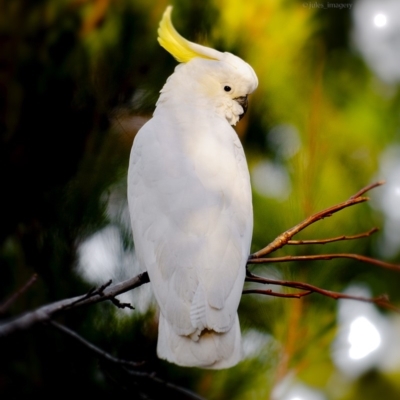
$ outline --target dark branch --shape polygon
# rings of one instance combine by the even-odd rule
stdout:
[[[204,398],[186,389],[163,380],[157,377],[153,374],[146,373],[138,371],[130,370],[126,372],[132,376],[140,378],[149,380],[153,383],[155,383],[167,389],[170,389],[184,395],[189,400],[205,400]]]
[[[111,298],[110,301],[117,307],[121,309],[128,308],[132,310],[136,310],[135,309],[130,303],[121,303],[118,299],[114,298]]]
[[[68,299],[64,299],[41,307],[32,311],[26,313],[11,320],[0,324],[0,337],[14,333],[15,331],[27,329],[38,323],[46,322],[59,313],[83,306],[113,299],[119,295],[149,282],[148,274],[145,272],[133,278],[116,284],[112,286],[104,285],[101,288],[101,293],[96,293],[92,295],[87,294],[83,296],[79,296]]]
[[[137,371],[137,368],[143,366],[146,362],[135,362],[117,358],[108,353],[91,343],[75,332],[61,324],[51,320],[44,324],[48,324],[77,341],[87,348],[90,351],[105,361],[115,364],[123,366],[126,372],[130,375],[142,379],[150,380],[151,382],[185,395],[185,398],[196,400],[204,400],[203,398],[187,389],[163,380],[155,376],[154,373],[149,373]]]
[[[145,362],[136,362],[120,359],[115,357],[110,354],[99,348],[82,337],[75,332],[61,324],[54,321],[48,321],[48,325],[49,324],[60,331],[79,342],[92,352],[103,359],[110,362],[121,365],[129,367],[136,368],[143,365]]]
[[[144,362],[135,362],[117,358],[106,352],[88,341],[67,327],[54,321],[49,321],[48,324],[82,344],[84,346],[93,353],[105,361],[124,366],[127,373],[134,376],[152,381],[152,382],[165,387],[181,394],[184,394],[187,399],[200,400],[205,400],[189,390],[165,381],[151,374],[135,370],[139,367],[144,365]]]
[[[0,314],[4,314],[15,301],[33,285],[36,281],[38,277],[37,274],[33,274],[31,278],[18,290],[14,293],[5,301],[0,306]]]

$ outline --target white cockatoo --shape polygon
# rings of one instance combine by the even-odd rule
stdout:
[[[128,177],[128,198],[135,249],[140,265],[147,270],[155,297],[160,308],[157,353],[159,357],[182,366],[219,369],[233,366],[242,359],[241,335],[237,311],[244,283],[246,262],[249,256],[253,225],[252,199],[249,174],[244,152],[240,140],[231,125],[235,125],[244,114],[247,107],[247,96],[257,88],[258,80],[252,67],[235,55],[199,45],[186,40],[174,28],[171,21],[172,6],[168,6],[159,25],[158,42],[180,62],[161,90],[153,116],[140,130],[135,138],[130,157]]]

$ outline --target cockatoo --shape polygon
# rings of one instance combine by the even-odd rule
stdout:
[[[244,284],[246,263],[250,250],[253,225],[252,199],[249,173],[242,145],[233,127],[247,110],[247,96],[255,90],[258,84],[257,76],[251,66],[233,54],[221,52],[186,40],[175,30],[171,20],[172,7],[168,6],[161,20],[158,31],[158,42],[180,62],[161,90],[153,116],[137,133],[131,151],[128,175],[128,200],[136,255],[141,266],[147,270],[155,297],[160,308],[157,353],[159,357],[181,366],[221,369],[236,365],[242,358],[241,335],[237,311]]]

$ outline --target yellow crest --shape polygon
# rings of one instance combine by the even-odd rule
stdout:
[[[172,6],[168,6],[165,11],[159,25],[158,34],[158,43],[171,54],[178,62],[187,62],[196,57],[206,58],[207,59],[220,60],[222,55],[219,51],[188,41],[177,32],[172,23],[171,18]]]

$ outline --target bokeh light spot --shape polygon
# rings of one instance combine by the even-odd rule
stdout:
[[[381,342],[381,338],[379,333],[375,326],[366,318],[362,316],[363,317],[358,317],[351,323],[350,328],[350,332],[348,338],[348,340],[351,346],[349,350],[349,357],[354,360],[357,360],[365,357],[380,346]]]
[[[380,28],[384,27],[387,23],[387,19],[386,15],[380,13],[376,15],[375,14],[374,21],[374,25],[379,28]]]

